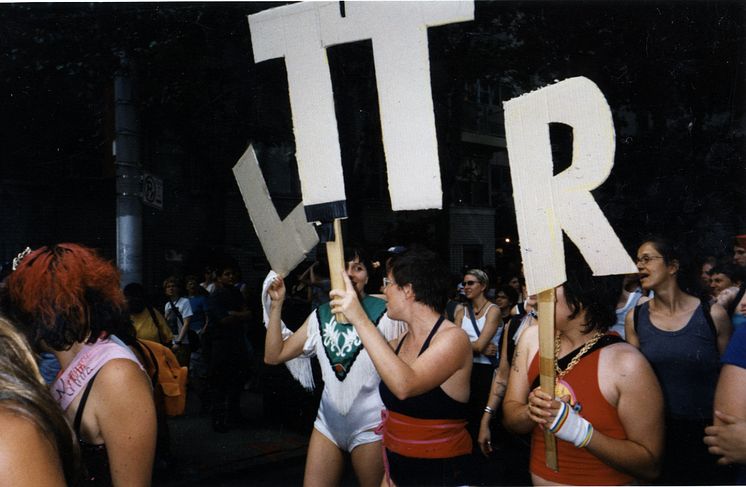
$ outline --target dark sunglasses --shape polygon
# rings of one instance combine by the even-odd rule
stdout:
[[[466,286],[470,286],[474,285],[478,283],[478,281],[472,280],[468,281],[464,281],[460,284],[465,287]]]

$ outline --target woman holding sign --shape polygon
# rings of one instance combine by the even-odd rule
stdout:
[[[593,277],[585,266],[567,267],[568,281],[556,288],[555,321],[556,334],[555,349],[557,379],[554,398],[542,392],[539,385],[538,327],[529,327],[521,335],[512,365],[507,392],[503,405],[504,425],[517,434],[532,433],[530,469],[534,485],[562,484],[577,485],[621,485],[634,483],[637,478],[647,483],[657,476],[663,443],[663,403],[660,388],[651,367],[639,351],[608,330],[615,322],[615,310],[621,278]],[[558,472],[545,465],[544,429],[557,436]]]
[[[472,441],[465,427],[472,355],[468,337],[460,328],[443,318],[449,284],[447,274],[436,254],[422,250],[410,250],[392,260],[383,284],[390,316],[408,323],[408,332],[397,340],[387,342],[367,315],[349,278],[345,277],[346,291],[332,290],[332,311],[344,313],[354,326],[381,377],[380,394],[386,408],[381,426],[388,476],[396,485],[462,485],[472,447]]]
[[[283,335],[281,313],[286,291],[283,279],[277,275],[266,291],[271,301],[265,343],[265,363],[278,364],[290,361],[302,355],[319,357],[325,385],[309,445],[305,471],[304,485],[325,487],[339,484],[344,468],[344,453],[349,452],[360,486],[379,486],[384,472],[379,434],[374,431],[380,420],[380,413],[383,406],[378,391],[379,377],[368,354],[353,327],[348,323],[338,323],[328,302],[319,306],[295,333]],[[382,340],[395,338],[405,328],[403,323],[392,321],[386,313],[386,301],[364,294],[370,265],[360,249],[346,249],[346,278],[351,291],[362,304],[364,316],[372,322]]]

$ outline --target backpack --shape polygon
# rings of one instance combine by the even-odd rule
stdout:
[[[152,383],[155,397],[156,407],[162,409],[167,416],[178,416],[183,414],[185,409],[187,389],[188,367],[180,366],[173,352],[167,347],[153,341],[137,339],[133,344],[139,355]]]

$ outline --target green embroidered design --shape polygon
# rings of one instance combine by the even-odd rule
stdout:
[[[319,324],[319,330],[326,355],[338,380],[343,381],[346,377],[363,347],[362,343],[352,324],[346,323],[338,323],[331,312],[329,304],[325,303],[317,309],[317,317]],[[362,300],[362,306],[369,318],[376,326],[386,310],[386,304],[383,299],[367,296]]]

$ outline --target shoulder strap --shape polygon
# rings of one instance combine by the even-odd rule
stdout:
[[[734,314],[739,303],[743,297],[746,291],[746,284],[742,284],[740,287],[738,292],[735,297],[729,305],[727,310],[728,316],[732,318]]]
[[[166,343],[166,342],[163,338],[159,324],[155,313],[153,309],[150,305],[146,305],[146,309],[147,308],[149,312],[154,325],[157,331],[160,344],[161,343]]]
[[[438,320],[431,330],[431,331],[422,346],[418,356],[422,354],[428,347],[433,337],[443,322],[445,318],[441,315]]]
[[[475,331],[477,338],[479,338],[482,332],[477,328],[476,320],[472,304],[470,301],[468,304],[468,308],[472,325]],[[499,363],[495,357],[491,356],[485,356],[488,360],[494,367],[498,367]],[[487,310],[494,304],[490,302],[490,306],[487,307]],[[429,344],[429,337],[425,344]],[[424,347],[420,352],[420,355],[425,349]],[[486,316],[486,314],[482,316]]]
[[[100,369],[89,381],[84,391],[80,402],[74,419],[74,423],[73,427],[77,437],[80,438],[80,426],[83,412],[85,408],[89,394],[95,379],[100,371]]]
[[[704,300],[700,300],[703,311],[704,316],[712,333],[716,340],[716,346],[717,344],[717,330],[711,315],[710,306],[708,302]]]
[[[405,338],[407,337],[408,333],[405,333],[400,337],[399,342],[395,351],[395,352],[397,356],[403,344]]]
[[[613,344],[624,342],[626,341],[616,334],[606,334],[598,340],[598,342],[593,345],[584,356],[587,356],[600,349]],[[557,366],[563,369],[567,367],[572,360],[582,347],[581,346],[563,357],[557,360]],[[531,387],[532,390],[540,385],[540,377],[538,374]]]
[[[184,323],[183,317],[179,309],[176,304],[176,302],[172,301],[169,298],[169,302],[172,306],[171,311],[175,313],[178,321],[183,327],[183,321]]]
[[[640,309],[644,304],[644,303],[641,305],[635,306],[633,312],[633,327],[636,334],[638,332],[639,316]]]
[[[473,308],[473,306],[471,302],[467,303],[467,305],[469,313],[471,322],[476,334],[477,338],[479,338],[481,334],[481,332],[478,328],[476,322],[475,314]]]

